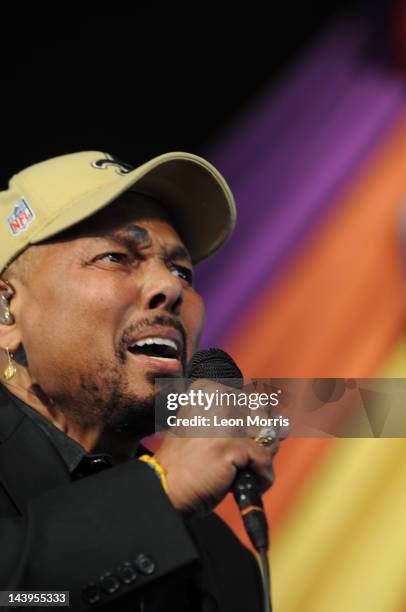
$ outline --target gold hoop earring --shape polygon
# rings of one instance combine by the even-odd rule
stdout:
[[[8,364],[6,368],[5,369],[3,374],[6,381],[10,380],[15,375],[17,371],[13,361],[13,356],[12,352],[11,355],[7,346],[6,351],[6,352],[8,360]]]

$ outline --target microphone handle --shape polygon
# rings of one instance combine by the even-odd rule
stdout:
[[[267,549],[269,544],[268,537],[268,527],[267,520],[263,505],[262,498],[260,493],[261,487],[258,476],[249,468],[243,468],[238,470],[231,488],[240,511],[244,524],[246,530],[256,550]],[[272,472],[272,481],[273,479],[273,470]]]

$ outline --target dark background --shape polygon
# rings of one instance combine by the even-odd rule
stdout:
[[[195,3],[188,7],[161,6],[153,3],[127,11],[113,11],[76,15],[65,7],[51,9],[42,17],[36,12],[31,15],[21,5],[11,11],[3,21],[0,41],[1,57],[1,149],[0,188],[5,188],[8,178],[23,167],[55,155],[82,150],[103,150],[136,165],[168,150],[186,150],[202,155],[265,89],[276,86],[282,75],[299,57],[324,28],[341,14],[353,14],[360,10],[359,3],[342,0],[287,3],[244,4],[228,12]],[[375,4],[369,1],[366,12],[372,16]]]

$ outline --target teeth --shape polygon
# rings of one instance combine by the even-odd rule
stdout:
[[[172,348],[176,351],[178,350],[177,346],[175,342],[169,339],[157,337],[152,337],[154,338],[148,338],[142,339],[136,342],[134,346],[143,347],[141,346],[156,344],[161,345],[165,345]]]

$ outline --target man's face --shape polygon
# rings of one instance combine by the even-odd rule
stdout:
[[[202,300],[192,285],[192,266],[183,243],[161,207],[148,197],[128,192],[109,207],[59,236],[57,240],[33,247],[33,268],[27,286],[19,283],[16,289],[16,315],[34,389],[84,428],[97,425],[116,426],[138,415],[140,428],[143,417],[153,406],[155,377],[182,376],[187,361],[196,349],[203,323],[204,309]]]

